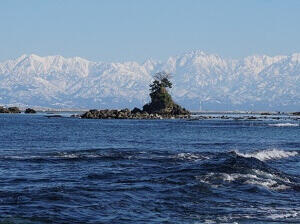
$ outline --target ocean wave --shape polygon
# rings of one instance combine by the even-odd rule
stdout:
[[[194,153],[179,153],[173,156],[171,156],[171,158],[185,160],[197,161],[198,160],[205,160],[210,158],[207,156],[202,155]]]
[[[269,160],[286,158],[298,155],[298,152],[294,151],[288,151],[276,149],[269,149],[267,150],[259,151],[251,153],[242,153],[238,151],[233,151],[238,155],[247,158],[252,158],[250,157],[256,158],[262,161]]]
[[[64,153],[60,153],[57,155],[53,156],[53,158],[60,159],[82,159],[95,158],[99,158],[104,157],[104,155],[93,153],[70,153],[62,152]]]
[[[249,185],[258,186],[269,189],[269,190],[280,191],[290,189],[294,185],[288,177],[284,177],[277,174],[274,174],[255,169],[251,169],[253,170],[249,170],[249,173],[220,173],[210,172],[203,176],[198,176],[197,179],[203,183],[208,184],[212,187],[218,188],[225,183],[230,183],[235,182],[243,185],[245,184]]]
[[[237,186],[241,186],[240,190],[255,191],[263,189],[267,189],[273,191],[280,191],[291,190],[300,191],[299,177],[287,174],[270,166],[262,160],[292,156],[297,154],[297,152],[287,152],[280,150],[265,150],[263,151],[257,152],[250,154],[244,154],[237,152],[233,152],[225,154],[219,154],[214,158],[213,158],[203,165],[204,169],[202,174],[198,173],[195,178],[202,184],[208,185],[213,188],[227,187],[232,185]]]
[[[182,157],[186,157],[183,154],[178,156],[170,157],[168,153],[152,152],[153,151],[145,152],[141,151],[137,151],[113,150],[106,150],[90,149],[85,150],[78,150],[66,151],[51,153],[26,154],[9,155],[0,155],[0,160],[10,160],[34,162],[53,161],[72,161],[77,160],[75,161],[88,160],[106,160],[104,161],[111,160],[115,161],[118,160],[160,160],[160,161]],[[193,155],[190,155],[192,160]]]
[[[253,176],[256,176],[252,179],[250,179],[245,182],[246,184],[257,185],[273,190],[285,190],[290,188],[292,187],[288,185],[293,185],[290,180],[289,178],[280,176],[280,175],[270,173],[259,170],[254,169],[253,171],[255,175]]]
[[[297,209],[293,208],[283,207],[279,207],[275,209],[273,208],[275,207],[265,207],[266,206],[258,208],[265,213],[267,218],[269,218],[273,220],[277,220],[284,219],[282,220],[289,218],[294,218],[299,217],[300,213],[300,211],[297,207]]]
[[[296,123],[277,123],[275,124],[268,124],[269,126],[280,127],[296,127],[300,125]]]
[[[294,218],[299,216],[299,212],[297,211],[291,211],[289,212],[283,211],[280,213],[274,213],[267,216],[268,217],[274,220],[282,219],[291,218],[291,217]]]
[[[64,152],[59,152],[61,153],[51,154],[30,155],[8,155],[0,156],[0,159],[8,160],[23,161],[27,161],[31,162],[38,161],[36,162],[49,161],[53,161],[58,160],[56,161],[63,160],[61,161],[70,160],[78,160],[99,159],[104,159],[102,160],[109,159],[113,160],[120,159],[129,159],[132,157],[119,154],[110,154],[90,153],[84,153]]]

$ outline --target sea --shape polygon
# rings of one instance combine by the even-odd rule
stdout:
[[[44,113],[32,114],[0,114],[0,223],[12,224],[55,223],[59,224],[96,223],[191,223],[195,224],[206,223],[300,223],[300,120],[287,117],[280,118],[234,119],[199,119],[141,120],[97,120],[70,118],[68,114],[46,117]]]

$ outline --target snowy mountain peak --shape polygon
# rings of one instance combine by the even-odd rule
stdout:
[[[291,61],[296,62],[300,62],[300,53],[295,53],[291,55]]]
[[[0,104],[37,106],[73,108],[77,107],[94,108],[115,108],[140,106],[149,100],[148,95],[148,89],[154,73],[163,70],[173,73],[174,88],[170,91],[177,102],[192,110],[204,109],[209,110],[300,110],[300,54],[296,53],[288,56],[275,56],[257,55],[246,57],[242,59],[228,59],[212,54],[197,50],[170,57],[164,63],[150,58],[141,64],[136,62],[114,63],[94,62],[78,57],[66,58],[59,55],[42,57],[34,54],[26,55],[0,63]]]

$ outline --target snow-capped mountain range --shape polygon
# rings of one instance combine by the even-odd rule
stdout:
[[[175,101],[190,110],[259,110],[300,111],[300,54],[294,54],[287,56],[251,56],[241,59],[228,59],[212,54],[207,54],[201,51],[193,51],[178,56],[170,57],[165,61],[148,60],[143,63],[132,62],[118,63],[93,62],[79,57],[67,58],[60,56],[52,56],[42,57],[35,55],[23,55],[16,59],[0,63],[0,105],[11,105],[37,107],[64,108],[132,108],[136,106],[140,107],[149,100],[149,87],[154,73],[164,70],[173,74],[172,82],[174,86],[170,91]]]

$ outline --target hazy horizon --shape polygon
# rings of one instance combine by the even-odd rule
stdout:
[[[257,57],[264,56],[270,57],[285,56],[291,56],[296,54],[300,54],[300,50],[299,52],[292,52],[289,54],[261,54],[255,53],[241,57],[237,57],[223,56],[222,55],[217,53],[217,52],[213,53],[205,51],[201,49],[191,49],[193,50],[188,50],[180,52],[176,54],[167,56],[163,59],[154,58],[153,56],[149,55],[144,61],[130,60],[121,60],[117,61],[101,60],[100,61],[90,60],[87,58],[80,56],[81,55],[67,56],[56,54],[42,55],[34,53],[24,53],[15,57],[5,59],[1,61],[0,62],[1,63],[11,60],[15,60],[22,57],[35,56],[42,57],[40,58],[53,57],[60,56],[66,59],[80,58],[92,62],[114,63],[118,63],[135,62],[142,64],[149,60],[153,60],[159,62],[163,62],[167,61],[170,57],[175,57],[193,52],[202,52],[207,55],[212,55],[220,57],[225,59],[236,60],[241,60],[248,57],[254,57],[259,56]]]

